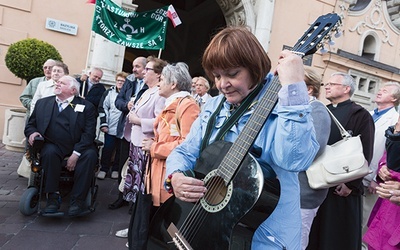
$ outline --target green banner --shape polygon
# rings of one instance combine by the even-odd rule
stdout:
[[[92,26],[92,30],[96,33],[115,43],[128,47],[139,49],[155,50],[164,49],[168,18],[167,14],[168,6],[150,11],[138,13],[139,12],[128,12],[110,0],[97,0],[94,13],[94,17]]]

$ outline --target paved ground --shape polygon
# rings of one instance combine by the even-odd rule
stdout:
[[[115,232],[128,226],[129,220],[128,207],[126,206],[116,210],[109,210],[107,207],[108,203],[114,201],[117,195],[117,181],[110,179],[98,180],[99,192],[97,200],[98,204],[95,212],[85,217],[75,218],[48,218],[36,215],[29,216],[25,216],[20,213],[18,207],[20,198],[27,186],[27,179],[18,176],[16,172],[22,157],[22,153],[8,151],[0,141],[0,249],[4,250],[47,249],[55,250],[82,249],[88,250],[95,249],[127,249],[125,246],[127,239],[119,238],[115,236]]]

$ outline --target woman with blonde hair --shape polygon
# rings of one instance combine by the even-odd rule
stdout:
[[[142,151],[142,139],[154,137],[153,124],[156,118],[162,111],[165,105],[165,98],[159,95],[158,90],[158,86],[163,68],[167,65],[167,62],[161,59],[150,56],[147,59],[147,63],[145,69],[144,82],[148,85],[148,89],[142,94],[141,98],[137,101],[128,115],[128,119],[130,126],[127,126],[124,132],[125,136],[130,136],[130,147],[128,167],[124,185],[124,190],[123,192],[125,201],[136,202],[137,192],[144,192],[144,184],[142,180],[148,156]]]

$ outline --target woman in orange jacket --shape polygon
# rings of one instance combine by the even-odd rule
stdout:
[[[199,107],[195,100],[190,96],[191,84],[191,77],[188,71],[188,67],[185,63],[179,62],[179,63],[167,65],[162,72],[159,85],[159,95],[166,98],[165,109],[155,118],[154,127],[155,138],[147,139],[143,139],[142,150],[149,152],[152,160],[151,165],[151,171],[150,180],[146,182],[153,197],[153,212],[172,195],[167,192],[164,188],[165,174],[166,170],[165,165],[166,159],[172,150],[181,143],[189,132],[192,124],[197,117],[200,111]]]

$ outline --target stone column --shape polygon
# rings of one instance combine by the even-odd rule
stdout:
[[[25,150],[26,138],[24,134],[25,123],[26,109],[5,109],[5,118],[4,131],[2,141],[5,145],[6,149],[13,151],[24,152]]]
[[[262,45],[266,52],[267,51],[268,51],[271,38],[272,20],[273,20],[274,10],[274,0],[258,0],[256,4],[257,5],[255,9],[257,12],[256,16],[257,16],[256,26],[255,33],[254,33]]]

